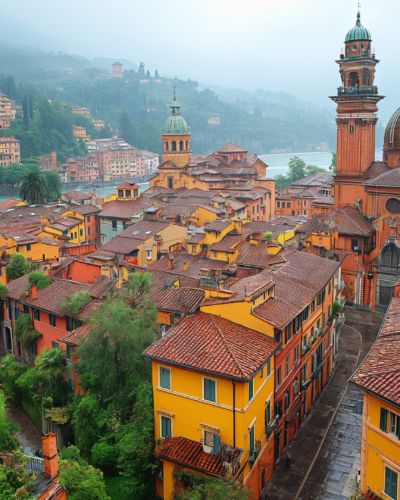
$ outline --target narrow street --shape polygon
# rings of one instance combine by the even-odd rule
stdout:
[[[23,449],[24,448],[30,448],[34,452],[42,448],[42,443],[41,439],[43,435],[41,432],[33,422],[26,414],[24,411],[13,407],[10,403],[8,406],[8,416],[11,421],[18,424],[20,427],[20,431],[16,435],[18,438]]]
[[[360,463],[361,423],[363,403],[363,396],[359,390],[347,386],[347,380],[368,352],[377,336],[384,314],[349,309],[345,309],[346,321],[342,329],[338,360],[333,374],[316,404],[290,445],[292,457],[291,468],[286,468],[286,453],[281,458],[263,494],[262,499],[281,500],[323,500],[347,500],[351,494],[355,493],[355,479]]]

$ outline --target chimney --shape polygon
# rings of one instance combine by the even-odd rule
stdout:
[[[174,255],[170,253],[168,256],[169,262],[169,268],[170,270],[174,269]]]
[[[36,299],[37,297],[37,291],[36,284],[31,284],[31,297],[32,299]]]
[[[183,265],[183,269],[185,272],[188,268],[188,262],[185,262]]]
[[[44,461],[45,476],[50,479],[54,478],[58,475],[59,471],[57,450],[57,446],[56,435],[53,433],[48,433],[45,437],[41,438],[42,442]]]

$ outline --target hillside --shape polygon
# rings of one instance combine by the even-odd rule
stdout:
[[[125,71],[123,80],[102,77],[104,71],[95,66],[96,62],[81,57],[64,54],[51,54],[36,50],[13,49],[2,46],[0,50],[0,64],[3,76],[0,80],[0,90],[20,104],[26,95],[31,96],[36,103],[43,95],[52,101],[57,100],[67,104],[89,107],[93,117],[106,120],[114,129],[118,129],[120,115],[125,109],[134,125],[135,146],[161,153],[161,128],[169,114],[169,107],[175,84],[182,113],[192,130],[192,148],[195,153],[213,151],[228,140],[239,144],[253,153],[261,154],[268,153],[274,148],[298,151],[306,150],[322,142],[328,143],[332,149],[335,145],[335,129],[333,118],[314,112],[307,114],[298,109],[290,95],[277,102],[262,100],[253,95],[247,100],[231,103],[220,100],[215,92],[209,89],[199,90],[198,82],[150,76],[143,67],[138,72],[133,69]],[[220,118],[220,125],[208,124],[208,118]],[[108,59],[102,58],[96,63],[103,68]]]

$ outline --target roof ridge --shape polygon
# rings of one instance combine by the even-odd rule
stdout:
[[[218,316],[214,316],[210,314],[210,318],[218,332],[225,346],[229,353],[237,368],[241,374],[241,376],[246,378],[246,374],[242,371],[241,367],[227,342],[223,333],[220,328],[216,323],[214,319]],[[217,317],[220,319],[221,319],[219,316]]]

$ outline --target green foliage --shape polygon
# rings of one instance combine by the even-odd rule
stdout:
[[[289,173],[290,183],[291,183],[295,182],[303,178],[307,175],[306,172],[306,164],[303,160],[296,156],[295,156],[289,160]]]
[[[29,283],[34,284],[36,285],[37,289],[42,289],[46,287],[52,283],[52,280],[46,275],[42,273],[38,272],[32,272],[29,276]]]
[[[59,347],[54,349],[45,349],[37,358],[35,363],[35,367],[38,371],[42,378],[50,382],[56,383],[62,381],[66,377],[68,373],[68,369],[66,367],[66,361],[65,354]]]
[[[0,389],[0,450],[4,453],[11,452],[19,447],[19,443],[18,438],[13,436],[13,432],[19,431],[19,426],[13,423],[8,419],[6,405],[6,397],[3,391]]]
[[[335,151],[336,152],[332,152],[332,171],[333,175],[336,175],[337,163],[337,152]]]
[[[90,295],[88,291],[82,291],[67,297],[62,301],[58,307],[62,308],[66,307],[68,314],[74,317],[78,314],[83,307],[88,303],[90,299]]]
[[[31,267],[28,261],[25,256],[19,253],[14,253],[11,258],[10,262],[6,266],[6,272],[7,276],[10,280],[14,280],[26,274],[31,271]]]
[[[8,291],[8,290],[7,286],[4,285],[0,283],[0,299],[1,299],[5,296]]]
[[[40,171],[32,170],[28,170],[23,176],[19,195],[21,199],[25,201],[29,204],[37,204],[44,203],[46,194],[45,186],[43,180],[43,175]]]
[[[69,419],[69,408],[67,407],[59,408],[61,407],[54,407],[50,410],[46,412],[46,418],[51,419],[51,421],[57,424],[58,425],[63,425],[67,423]]]
[[[25,466],[28,460],[20,451],[13,451],[14,459],[12,465],[6,465],[0,464],[0,500],[23,499],[32,498],[30,493],[31,489],[31,485],[35,478],[35,476],[29,476]]]
[[[116,474],[117,468],[117,464],[118,454],[115,445],[111,445],[104,441],[100,441],[95,444],[92,449],[91,460],[93,466],[100,469],[108,476],[112,476]]]
[[[275,188],[281,190],[288,189],[290,185],[290,180],[288,175],[284,175],[280,174],[276,176],[275,177]]]
[[[58,201],[61,197],[62,185],[62,181],[60,175],[58,175],[56,171],[53,170],[43,171],[43,179],[45,184],[46,202]]]
[[[116,476],[114,477],[105,477],[105,481],[106,485],[107,493],[111,498],[113,500],[132,500],[133,486],[131,479],[120,476]],[[155,478],[152,478],[153,483]]]
[[[201,476],[187,471],[183,469],[178,469],[174,474],[174,479],[176,491],[173,500],[209,500],[207,499],[218,500],[232,499],[239,500],[250,500],[254,498],[251,491],[238,484],[233,481],[222,478],[213,478],[205,476]]]
[[[317,173],[328,173],[326,169],[313,165],[307,165],[306,168],[306,176],[308,176]]]
[[[107,494],[102,472],[89,465],[84,466],[76,462],[71,462],[64,460],[60,460],[60,472],[59,476],[60,480],[60,484],[64,485],[68,492],[68,499],[75,500],[86,500],[89,498],[92,500],[110,500],[110,498]]]
[[[329,318],[330,321],[333,321],[342,310],[342,308],[338,301],[334,301],[332,305],[332,312],[330,317]]]
[[[266,232],[263,234],[263,238],[271,240],[269,239],[272,239],[272,233],[270,232]]]
[[[16,320],[15,325],[15,336],[20,339],[23,346],[27,352],[30,357],[35,350],[36,346],[36,339],[43,335],[35,329],[30,314],[26,313],[21,316]]]
[[[79,448],[75,446],[72,445],[59,452],[59,455],[62,460],[66,460],[70,462],[75,462],[82,466],[86,466],[88,462],[81,457]]]

